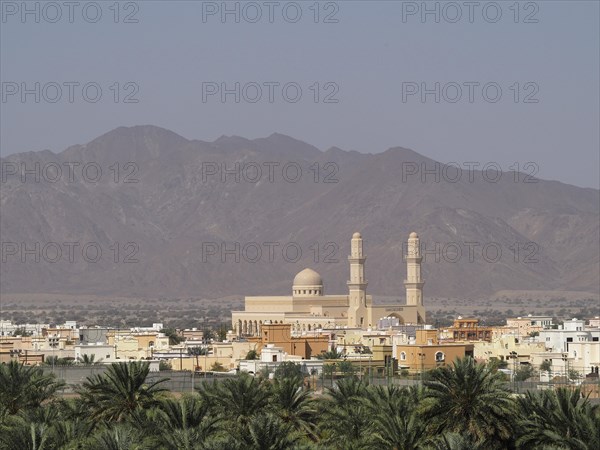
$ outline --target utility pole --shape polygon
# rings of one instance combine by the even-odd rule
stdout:
[[[420,360],[420,383],[422,386],[423,382],[424,362],[424,361],[426,354],[421,352],[417,354]]]
[[[517,356],[518,356],[517,352],[511,350],[510,354],[513,360],[513,391],[517,393],[517,386],[518,386],[516,378],[517,372]]]
[[[362,350],[359,354],[359,370],[360,376],[361,382],[363,378],[362,369]]]
[[[203,336],[203,340],[205,344],[204,354],[205,358],[204,367],[204,377],[206,380],[207,374],[207,362],[208,348],[208,344],[207,346],[208,339]]]

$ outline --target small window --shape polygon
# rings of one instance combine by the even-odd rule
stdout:
[[[400,355],[400,360],[405,361],[406,359],[406,354],[405,352],[401,352]]]
[[[435,357],[436,362],[441,362],[445,360],[445,356],[443,352],[436,352]]]

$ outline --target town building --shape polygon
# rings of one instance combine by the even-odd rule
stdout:
[[[84,345],[75,345],[74,352],[75,361],[81,361],[85,358],[96,363],[109,363],[118,362],[116,355],[116,347],[101,342],[94,344],[89,343]]]
[[[41,334],[43,328],[48,328],[51,326],[48,324],[30,324],[30,323],[18,325],[9,320],[0,320],[0,336],[13,336],[15,332],[20,333],[24,333],[27,335],[36,335]]]
[[[438,338],[438,330],[434,329],[417,330],[417,335],[414,341],[412,339],[407,343],[400,343],[395,345],[393,349],[393,356],[398,362],[398,369],[405,369],[415,371],[421,371],[433,369],[452,363],[457,358],[474,357],[474,345],[471,343],[455,343],[441,342]]]
[[[457,358],[463,358],[467,356],[473,356],[473,344],[445,343],[443,344],[433,344],[429,345],[417,344],[402,346],[397,346],[396,351],[398,358],[398,368],[418,371],[429,370],[452,363]]]
[[[530,364],[532,355],[546,350],[543,343],[534,341],[520,339],[511,334],[507,334],[489,342],[486,341],[474,342],[474,356],[476,360],[486,362],[495,360],[500,361],[504,361],[512,363],[518,362],[518,364]]]
[[[550,328],[554,325],[552,316],[534,316],[530,314],[527,317],[508,318],[505,328],[513,331],[513,333],[518,337],[524,337],[536,332],[538,333],[545,328]]]
[[[240,371],[252,374],[266,373],[273,374],[282,363],[287,362],[292,362],[299,365],[302,373],[306,376],[311,376],[316,377],[321,375],[323,371],[324,361],[317,359],[311,359],[307,360],[288,354],[283,347],[279,347],[273,344],[269,344],[261,350],[260,359],[254,360],[244,360],[240,361],[239,366]]]
[[[482,326],[479,325],[479,319],[473,318],[463,318],[459,316],[454,322],[452,326],[444,330],[440,334],[440,338],[446,342],[480,341],[492,341],[492,327]]]
[[[350,275],[348,283],[348,294],[336,295],[326,295],[322,278],[318,273],[308,267],[296,275],[292,284],[292,296],[245,296],[245,310],[232,312],[232,324],[236,336],[260,336],[262,327],[266,323],[291,324],[293,333],[340,327],[358,328],[365,329],[376,326],[381,318],[395,317],[401,323],[424,323],[426,318],[422,291],[424,282],[421,276],[421,254],[419,236],[414,232],[409,235],[406,259],[407,267],[407,275],[404,283],[406,291],[406,305],[374,305],[372,296],[367,294],[367,280],[365,276],[365,265],[366,257],[363,252],[363,240],[360,233],[354,233],[351,240],[351,253],[348,259],[350,267]]]
[[[113,328],[105,327],[96,326],[92,327],[79,327],[79,344],[84,345],[92,343],[94,344],[101,343],[107,344],[107,336],[109,332]]]
[[[596,316],[596,317],[589,319],[588,326],[590,328],[600,328],[600,317]]]
[[[600,329],[586,327],[584,320],[574,318],[569,321],[565,321],[563,325],[558,325],[557,329],[544,329],[539,332],[538,340],[544,343],[547,350],[557,352],[570,352],[570,344],[580,342],[600,342]]]
[[[266,321],[262,327],[260,336],[247,338],[249,342],[256,343],[258,348],[261,353],[269,346],[275,346],[282,349],[287,355],[307,359],[325,352],[329,349],[329,345],[331,338],[330,334],[320,334],[293,336],[291,332],[292,328],[291,324],[272,324]]]
[[[107,333],[107,344],[115,349],[115,358],[123,360],[126,359],[141,359],[152,358],[154,352],[169,349],[169,337],[160,332],[156,331],[148,331],[138,332],[127,330],[112,330]]]

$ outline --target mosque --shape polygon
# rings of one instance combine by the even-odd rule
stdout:
[[[292,325],[292,332],[300,333],[304,331],[345,327],[366,329],[376,325],[379,319],[386,317],[394,317],[399,319],[400,323],[421,324],[425,322],[425,311],[422,292],[424,282],[421,277],[421,254],[418,234],[414,232],[409,234],[406,259],[407,267],[407,276],[404,282],[406,290],[406,305],[373,305],[372,296],[367,294],[367,281],[365,277],[365,265],[366,257],[363,252],[363,240],[361,234],[356,231],[351,238],[351,253],[348,259],[350,267],[350,279],[348,283],[348,294],[336,295],[325,295],[323,280],[317,272],[309,268],[304,269],[294,277],[291,296],[245,296],[245,311],[232,311],[233,328],[237,336],[259,336],[263,323],[280,323]]]

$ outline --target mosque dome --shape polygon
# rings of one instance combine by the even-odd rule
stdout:
[[[295,276],[293,284],[295,286],[322,286],[323,282],[321,276],[315,271],[309,268],[306,268],[300,272]]]
[[[411,232],[409,236],[409,238],[418,238],[418,234],[415,232]]]
[[[293,294],[296,296],[307,296],[322,295],[323,289],[323,282],[321,276],[315,271],[309,268],[305,268],[295,276],[293,283]]]
[[[355,232],[352,237],[354,239],[361,239],[362,237],[360,233],[359,232]]]

